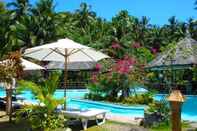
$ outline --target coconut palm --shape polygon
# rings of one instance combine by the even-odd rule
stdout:
[[[11,8],[12,15],[14,16],[13,20],[15,20],[15,21],[20,19],[22,17],[26,15],[27,15],[28,11],[29,12],[31,5],[29,4],[29,0],[16,0],[15,2],[11,2],[6,5]]]
[[[85,3],[81,3],[80,8],[81,9],[76,10],[76,19],[78,22],[77,26],[83,29],[86,29],[91,22],[94,21],[95,17],[96,17],[96,13],[92,11],[91,12],[91,7],[89,6]]]
[[[38,44],[42,44],[44,43],[53,41],[57,39],[56,30],[57,25],[55,20],[55,16],[53,0],[42,0],[38,2],[37,2],[35,7],[33,8],[31,12],[32,12],[32,17],[31,17],[34,22],[35,28],[33,31],[35,36],[37,36]]]
[[[192,38],[196,40],[197,40],[197,29],[196,31],[197,27],[197,21],[191,18],[188,20],[188,29]]]

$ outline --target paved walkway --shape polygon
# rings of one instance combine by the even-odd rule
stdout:
[[[109,120],[114,121],[125,123],[129,123],[135,125],[140,125],[140,124],[143,119],[144,118],[137,118],[125,116],[121,116],[115,115],[107,114],[106,118]]]
[[[103,128],[110,131],[148,131],[148,130],[142,127],[140,127],[133,125],[119,124],[105,124],[104,123]]]
[[[197,128],[197,122],[191,122],[190,124],[193,128]]]

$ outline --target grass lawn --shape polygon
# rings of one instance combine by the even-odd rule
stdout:
[[[171,131],[171,126],[170,126],[166,124],[162,124],[158,127],[155,127],[151,128],[151,131]],[[184,122],[182,124],[182,130],[184,131],[188,130],[186,129],[191,127],[190,126],[188,123]]]
[[[133,131],[131,130],[136,131],[147,131],[149,130],[142,128],[144,127],[140,127],[135,125],[124,123],[117,122],[111,121],[107,121],[106,123],[100,126],[93,126],[87,129],[89,130],[86,131]]]
[[[130,124],[120,123],[118,122],[108,121],[104,124],[99,126],[97,126],[95,121],[89,121],[88,127],[87,131],[129,131],[133,130],[138,131],[147,131],[147,129]],[[28,131],[29,129],[29,127],[25,122],[21,123],[14,123],[16,122],[9,123],[8,121],[8,117],[6,116],[2,117],[0,117],[0,129],[3,131]],[[69,126],[72,130],[73,131],[79,131],[83,129],[80,122],[78,120],[73,126]],[[66,129],[59,129],[55,131],[63,131]]]
[[[149,129],[145,129],[141,127],[139,127],[129,124],[119,123],[110,121],[105,124],[101,126],[94,126],[89,128],[88,131],[133,131],[131,130],[138,131],[171,131],[171,127],[167,125],[165,125],[165,124],[158,127],[153,128]],[[183,131],[186,131],[188,127],[189,128],[190,128],[189,124],[185,123],[183,123],[182,127]]]
[[[87,131],[171,131],[171,127],[165,124],[161,125],[158,127],[153,128],[149,129],[145,129],[145,128],[130,124],[126,123],[115,122],[113,121],[108,121],[104,124],[99,126],[97,126],[95,121],[89,121],[88,127]],[[3,131],[26,131],[30,128],[28,126],[25,122],[23,123],[13,123],[15,122],[9,123],[8,121],[8,117],[6,116],[2,117],[0,117],[0,129]],[[75,122],[72,126],[68,126],[73,130],[71,131],[79,131],[83,129],[79,120],[78,122]],[[183,123],[183,131],[187,129],[185,128],[189,128],[189,124],[185,123]],[[66,129],[58,129],[60,130],[55,130],[58,131],[63,131]]]

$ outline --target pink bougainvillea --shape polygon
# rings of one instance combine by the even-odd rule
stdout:
[[[128,74],[132,68],[132,65],[136,63],[136,62],[134,58],[130,58],[130,57],[126,55],[123,59],[118,60],[116,64],[114,65],[113,70],[118,73],[123,74]]]
[[[132,45],[133,48],[140,48],[141,46],[142,45],[138,42],[134,42]]]
[[[120,44],[116,42],[112,42],[111,48],[112,47],[114,49],[120,49],[121,48]]]
[[[95,69],[98,71],[102,68],[101,64],[96,63],[98,64],[95,65]]]
[[[151,52],[154,54],[155,54],[159,51],[155,48],[151,48]]]
[[[97,81],[97,74],[95,73],[93,73],[91,77],[91,81],[94,83],[98,82]]]

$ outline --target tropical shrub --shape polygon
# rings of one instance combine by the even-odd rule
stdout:
[[[152,103],[150,103],[148,107],[146,109],[144,115],[144,120],[143,124],[146,128],[147,126],[150,127],[156,127],[160,126],[160,125],[165,123],[166,124],[169,126],[170,117],[170,113],[169,104],[165,100],[163,101],[156,101]]]
[[[22,122],[20,121],[27,122],[32,129],[33,130],[38,130],[49,131],[54,130],[60,128],[64,128],[64,124],[65,120],[58,112],[51,112],[44,106],[45,107],[39,106],[25,106],[24,108],[19,110],[16,112],[17,118],[17,122]]]
[[[35,98],[39,101],[39,105],[33,106],[27,106],[20,110],[16,113],[21,115],[17,115],[19,121],[24,119],[21,114],[26,114],[25,121],[26,119],[32,128],[33,129],[41,129],[45,131],[48,131],[53,130],[59,127],[63,126],[64,120],[56,111],[56,109],[58,105],[62,105],[65,101],[64,99],[58,99],[54,98],[54,94],[59,83],[59,78],[60,74],[58,72],[54,72],[50,74],[48,79],[44,80],[41,84],[38,85],[32,82],[23,80],[19,81],[19,87],[17,88],[17,92],[19,93],[22,91],[26,90],[30,90],[33,94]]]
[[[111,67],[108,71],[104,73],[102,72],[95,72],[92,76],[91,81],[87,86],[90,91],[91,96],[90,94],[89,96],[96,98],[110,100],[108,101],[113,101],[117,99],[118,98],[122,99],[126,97],[129,97],[130,93],[130,88],[140,83],[143,83],[144,74],[143,70],[143,66],[138,63],[137,63],[136,59],[127,55],[125,55],[124,58],[117,60]]]
[[[147,107],[147,112],[158,112],[162,114],[164,115],[162,116],[169,116],[169,110],[170,112],[169,106],[167,101],[156,101],[154,102],[149,104],[148,109]]]
[[[138,94],[129,96],[129,97],[122,100],[121,103],[128,104],[139,104],[148,105],[154,102],[154,100],[152,94],[148,93],[143,93],[145,94]]]

